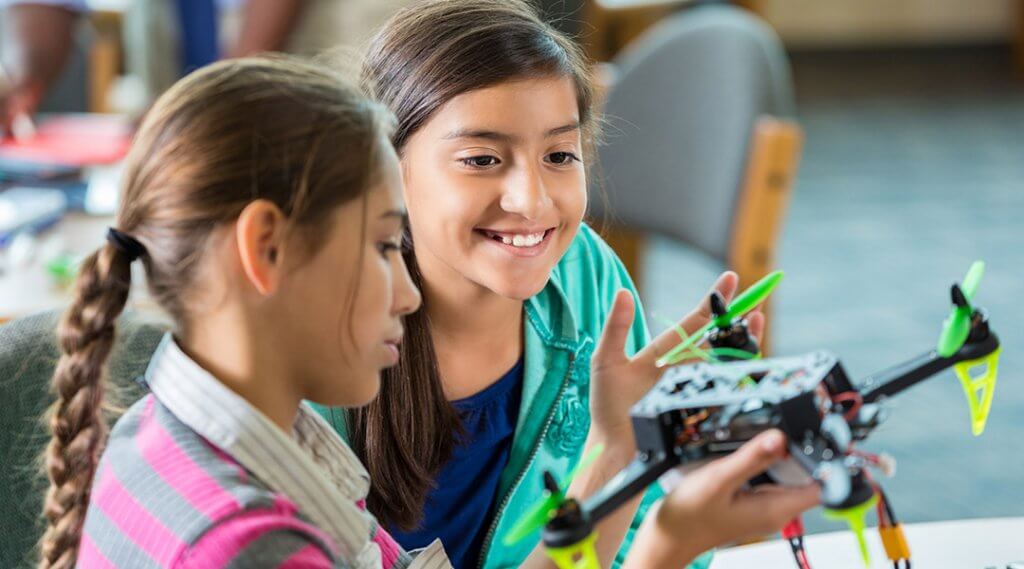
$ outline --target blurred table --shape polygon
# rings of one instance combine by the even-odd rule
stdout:
[[[1013,517],[936,522],[904,525],[904,529],[911,550],[913,567],[925,569],[1005,569],[1013,562],[1024,564],[1024,517]],[[792,569],[796,567],[788,542],[781,540],[767,542],[721,550],[716,553],[710,569]],[[817,569],[864,569],[854,537],[849,531],[811,535],[805,538],[805,547],[811,566]],[[868,529],[867,538],[872,563],[869,567],[891,569],[892,565],[886,557],[877,530]]]
[[[113,224],[113,217],[91,216],[81,213],[71,213],[51,229],[35,237],[34,249],[28,262],[13,267],[4,262],[0,275],[0,322],[46,310],[62,308],[71,300],[71,289],[60,287],[46,269],[47,252],[65,252],[77,256],[84,256],[96,249],[104,242],[107,227]]]

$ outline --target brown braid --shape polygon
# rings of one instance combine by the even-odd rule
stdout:
[[[107,245],[84,261],[77,283],[75,300],[64,316],[57,333],[61,354],[52,382],[58,398],[48,413],[52,437],[45,454],[46,468],[51,484],[45,499],[44,510],[47,526],[43,541],[40,568],[71,569],[75,564],[92,482],[107,434],[107,426],[102,413],[104,393],[103,367],[114,343],[116,321],[127,301],[131,277],[130,262],[125,254]]]

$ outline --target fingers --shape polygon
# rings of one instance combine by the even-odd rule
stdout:
[[[742,498],[743,502],[741,507],[749,511],[752,519],[757,519],[761,521],[761,527],[753,528],[755,533],[766,533],[776,531],[802,513],[820,504],[820,489],[818,485],[813,483],[798,487],[778,487],[770,492],[761,492],[747,495]]]
[[[0,125],[5,137],[12,137],[18,140],[26,140],[35,135],[35,127],[30,117],[34,108],[30,99],[17,91],[4,94],[0,93]]]
[[[715,469],[716,478],[725,486],[737,490],[744,485],[747,481],[768,469],[776,462],[785,457],[786,451],[786,440],[784,434],[775,428],[758,435],[746,443],[737,451],[713,463],[708,467]]]
[[[702,300],[694,311],[689,314],[686,318],[698,318],[704,320],[697,327],[711,319],[712,315],[709,296],[714,292],[718,292],[727,306],[731,302],[737,291],[739,283],[739,278],[736,272],[730,271],[724,271],[718,277],[713,285],[704,296]]]
[[[713,286],[706,295],[699,309],[701,315],[706,319],[710,319],[712,315],[710,307],[710,302],[709,297],[712,292],[718,292],[722,297],[727,306],[731,302],[737,291],[739,284],[739,278],[736,272],[730,271],[724,271],[718,278]]]
[[[635,302],[631,293],[625,289],[620,289],[616,294],[613,304],[592,359],[592,365],[597,369],[626,360],[625,346],[635,315]]]
[[[721,274],[709,291],[694,310],[685,317],[673,328],[660,333],[656,338],[637,354],[637,358],[652,362],[665,353],[680,343],[681,339],[678,331],[679,327],[688,335],[692,334],[707,323],[711,317],[711,313],[709,297],[711,292],[717,291],[723,298],[728,305],[738,288],[739,277],[735,272],[727,271]]]
[[[746,319],[749,333],[756,339],[760,345],[762,341],[766,325],[765,317],[764,314],[757,309],[747,314]]]

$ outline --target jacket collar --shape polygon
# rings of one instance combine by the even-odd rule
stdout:
[[[545,287],[536,295],[527,300],[524,304],[526,323],[539,338],[546,344],[550,346],[574,352],[578,348],[579,340],[579,335],[576,322],[567,297],[559,284],[554,279],[550,279]]]

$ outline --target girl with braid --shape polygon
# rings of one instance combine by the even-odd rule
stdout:
[[[45,498],[46,532],[41,543],[41,568],[206,568],[451,567],[445,550],[437,540],[412,554],[402,549],[364,508],[371,484],[366,469],[328,423],[304,401],[340,408],[363,407],[377,396],[382,370],[399,362],[404,317],[418,309],[421,299],[399,254],[405,215],[398,158],[389,142],[392,118],[336,74],[314,64],[282,59],[243,59],[215,64],[179,81],[148,113],[127,160],[121,204],[107,243],[83,262],[73,302],[57,330],[62,354],[52,381],[57,398],[48,419],[53,436],[45,454],[50,486]],[[636,567],[675,566],[717,543],[777,527],[817,500],[813,488],[747,495],[740,490],[746,480],[783,456],[782,436],[775,432],[691,476],[645,523],[627,562]],[[140,261],[150,293],[173,321],[142,379],[149,393],[130,407],[108,431],[103,372],[131,286],[133,262]],[[610,321],[598,352],[623,354],[631,308],[624,303]],[[632,378],[619,368],[593,371],[627,381]],[[532,558],[523,566],[550,567],[548,559]]]
[[[83,262],[74,301],[57,331],[62,355],[52,381],[58,398],[49,420],[53,435],[45,457],[51,485],[45,499],[41,567],[152,567],[404,567],[412,562],[361,507],[368,488],[367,473],[332,429],[300,401],[306,398],[348,407],[366,404],[377,392],[380,370],[397,362],[402,316],[418,308],[419,298],[397,253],[404,218],[396,158],[388,140],[391,116],[329,70],[299,61],[252,59],[214,64],[178,82],[148,113],[128,158],[121,205],[107,244]],[[116,319],[126,304],[135,260],[142,261],[150,293],[176,324],[156,351],[144,379],[150,393],[131,407],[108,434],[104,419],[103,367],[114,341]],[[420,555],[415,567],[446,567],[444,552],[437,545]]]

